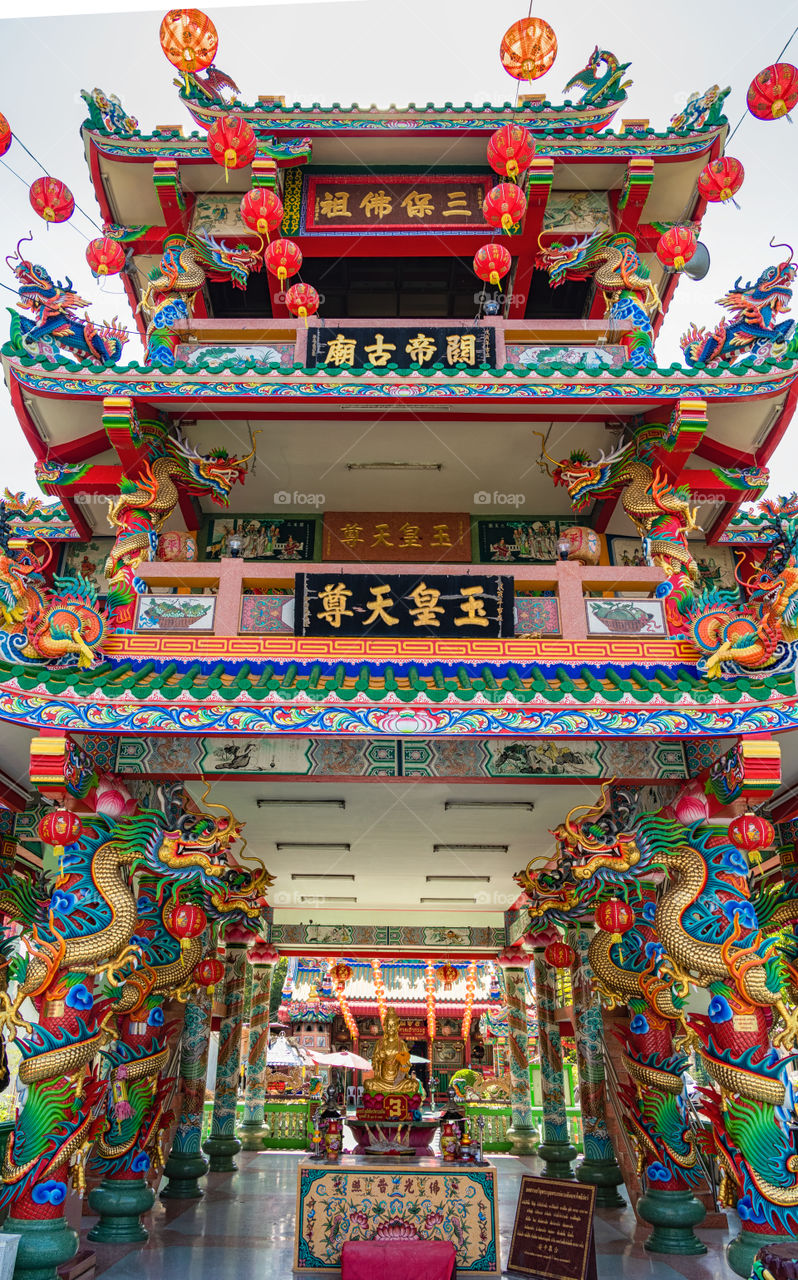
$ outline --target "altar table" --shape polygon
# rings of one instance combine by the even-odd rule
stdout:
[[[346,1241],[342,1249],[342,1280],[454,1280],[456,1273],[456,1252],[453,1244],[445,1241],[429,1240],[381,1242],[375,1241]]]
[[[347,1154],[335,1163],[309,1157],[298,1165],[294,1269],[297,1274],[327,1276],[340,1274],[342,1246],[349,1241],[399,1242],[423,1239],[449,1242],[455,1246],[457,1274],[478,1280],[501,1275],[496,1177],[495,1166],[448,1163],[435,1156],[403,1161]]]

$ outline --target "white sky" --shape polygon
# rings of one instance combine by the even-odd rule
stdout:
[[[331,104],[483,103],[513,100],[517,84],[500,67],[497,48],[505,28],[527,12],[527,0],[402,0],[391,6],[383,0],[297,0],[292,4],[206,5],[220,33],[217,65],[235,79],[245,102],[272,91],[292,102]],[[144,3],[127,12],[98,12],[101,0],[76,5],[54,0],[0,0],[0,107],[15,132],[52,175],[64,179],[83,208],[98,218],[78,132],[86,111],[79,90],[97,87],[117,95],[145,132],[158,124],[181,123],[188,132],[194,127],[171,82],[175,72],[160,50],[157,30],[167,6]],[[747,0],[663,0],[658,4],[629,0],[537,0],[533,12],[553,23],[560,49],[553,69],[532,87],[561,102],[564,83],[585,64],[596,43],[631,64],[632,89],[618,116],[646,117],[660,130],[691,94],[715,83],[733,86],[725,108],[733,126],[744,112],[747,84],[760,69],[774,60],[798,22],[798,0],[754,7]],[[758,122],[747,114],[729,149],[746,167],[746,180],[738,198],[741,208],[711,207],[701,236],[711,251],[712,267],[704,282],[682,281],[657,347],[660,364],[680,359],[678,339],[690,320],[713,325],[722,314],[713,304],[739,275],[750,280],[778,256],[767,246],[771,237],[798,245],[798,121]],[[84,260],[86,242],[99,233],[77,211],[70,222],[47,229],[30,208],[26,188],[42,172],[15,142],[0,164],[13,167],[25,183],[0,167],[0,281],[9,286],[14,280],[1,258],[31,229],[35,238],[24,252],[59,278],[69,275],[97,318],[131,318],[119,281],[95,282]],[[5,391],[0,389],[0,429],[6,442],[0,484],[37,493],[30,455]],[[795,488],[798,432],[796,428],[771,463],[777,492]],[[798,36],[784,57],[798,62]],[[7,337],[6,316],[0,311],[0,337]],[[127,345],[131,360],[140,357],[136,342]],[[1,290],[5,306],[15,304],[11,294]]]

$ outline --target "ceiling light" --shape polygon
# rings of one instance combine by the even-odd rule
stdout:
[[[358,901],[357,897],[318,895],[309,895],[305,896],[300,896],[300,902],[313,904],[314,905],[319,905],[323,903],[345,903],[352,904]]]
[[[436,882],[459,882],[490,883],[491,879],[490,875],[427,875],[425,879],[427,883]]]
[[[508,844],[486,844],[482,843],[472,844],[441,844],[433,844],[433,853],[448,852],[477,852],[500,853],[507,853],[509,849]]]
[[[291,873],[291,881],[304,880],[340,880],[355,881],[355,875],[347,873]]]
[[[457,809],[509,809],[533,811],[535,806],[533,801],[509,801],[487,800],[446,800],[444,806],[445,811]]]
[[[444,464],[438,463],[430,463],[387,461],[385,462],[347,463],[345,468],[349,471],[387,471],[399,470],[412,471],[432,471],[441,472]]]
[[[476,904],[476,898],[472,897],[420,897],[420,904],[431,903],[440,904],[444,903],[449,904]]]
[[[343,811],[346,806],[346,801],[342,799],[315,799],[293,798],[257,798],[256,803],[258,808],[273,806],[283,806],[287,805],[294,806],[336,808]]]
[[[276,842],[276,849],[279,851],[301,850],[334,852],[350,852],[352,846],[348,843],[332,843],[305,841],[298,841],[296,842]]]

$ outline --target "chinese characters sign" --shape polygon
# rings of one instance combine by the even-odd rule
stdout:
[[[324,514],[323,560],[378,562],[470,563],[471,559],[470,519],[468,515],[447,513],[333,512]]]
[[[295,623],[296,634],[307,636],[409,637],[418,636],[454,638],[469,637],[499,638],[513,636],[513,579],[501,576],[474,576],[337,574],[329,573],[296,574],[296,600]]]
[[[495,330],[491,327],[440,327],[429,325],[411,328],[395,328],[385,325],[378,330],[369,328],[314,328],[310,330],[308,364],[329,368],[374,366],[381,369],[390,364],[403,369],[428,369],[438,363],[445,368],[478,368],[481,364],[495,365]]]
[[[354,177],[330,175],[307,178],[307,198],[304,231],[332,230],[336,233],[351,231],[398,229],[413,231],[483,229],[487,226],[482,211],[482,203],[492,184],[488,178],[471,175],[457,175],[434,177],[426,175],[370,175]]]

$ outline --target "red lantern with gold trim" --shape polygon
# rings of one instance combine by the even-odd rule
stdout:
[[[744,181],[744,169],[742,163],[732,157],[725,156],[708,163],[698,176],[697,185],[699,193],[710,203],[731,201],[736,204],[734,197]]]
[[[747,106],[752,115],[761,120],[772,120],[787,116],[798,102],[798,68],[789,63],[777,63],[763,69],[752,81],[747,92]]]
[[[690,227],[678,226],[672,226],[660,237],[656,249],[657,257],[664,265],[672,267],[678,271],[682,271],[687,262],[693,258],[696,252],[698,243],[695,232]]]
[[[544,958],[547,964],[556,969],[569,969],[574,963],[576,958],[574,950],[566,943],[561,941],[551,943],[544,949]]]
[[[344,987],[352,976],[352,967],[343,961],[340,961],[329,970],[331,981]]]
[[[199,9],[187,8],[168,10],[162,21],[159,34],[162,51],[172,64],[185,73],[193,73],[209,66],[214,59],[218,46],[218,33],[212,20]]]
[[[492,169],[501,176],[506,176],[514,179],[528,168],[535,153],[535,146],[530,133],[524,126],[508,124],[500,128],[493,133],[487,144],[487,157]]]
[[[48,176],[36,179],[31,185],[29,191],[29,201],[35,212],[45,221],[58,223],[68,220],[74,211],[75,203],[71,192],[63,181]]]
[[[86,250],[86,258],[89,266],[95,277],[110,275],[115,275],[122,271],[125,264],[125,251],[119,242],[107,237],[100,237],[90,242]]]
[[[208,955],[201,959],[194,970],[193,975],[194,980],[211,991],[224,978],[224,963],[214,955]]]
[[[207,925],[207,917],[202,908],[190,903],[183,904],[179,903],[173,907],[168,917],[167,926],[169,932],[180,941],[181,951],[185,951],[188,947],[191,940],[201,935]]]
[[[301,268],[303,257],[301,250],[293,241],[282,238],[268,244],[264,253],[264,262],[267,269],[271,274],[276,275],[283,285],[287,278],[296,274]]]
[[[483,214],[489,225],[503,229],[507,234],[521,222],[526,212],[527,205],[526,198],[521,188],[513,183],[499,183],[488,192],[482,206]]]
[[[444,991],[450,991],[458,976],[456,967],[447,961],[437,969],[437,981],[443,985]]]
[[[506,275],[510,269],[512,262],[511,254],[504,246],[494,243],[489,243],[481,247],[475,255],[473,262],[474,271],[479,278],[496,286],[500,285],[502,277]]]
[[[207,139],[211,157],[219,164],[224,166],[226,181],[229,181],[229,170],[243,168],[250,164],[256,154],[257,142],[255,132],[247,121],[239,117],[229,115],[218,118],[208,130]]]
[[[4,115],[0,112],[0,156],[4,155],[9,149],[13,139],[13,135],[8,121]]]
[[[730,821],[728,829],[729,838],[738,849],[750,855],[753,862],[758,864],[761,860],[761,852],[773,844],[775,837],[774,826],[766,819],[749,810]]]
[[[284,215],[284,208],[280,197],[271,188],[264,187],[251,189],[243,196],[240,208],[242,219],[248,227],[269,238],[269,233],[279,227]]]
[[[285,304],[290,313],[295,316],[302,317],[307,325],[307,316],[316,314],[319,308],[320,300],[319,294],[313,286],[299,282],[290,287],[285,294]]]
[[[629,904],[620,899],[612,898],[601,904],[597,907],[594,916],[595,923],[598,929],[611,933],[612,942],[619,942],[623,934],[632,929],[635,923],[635,913]]]
[[[39,838],[42,842],[59,847],[69,845],[78,840],[83,831],[83,826],[79,816],[62,807],[48,811],[40,820],[37,829]]]
[[[514,79],[526,81],[538,79],[550,69],[556,58],[558,49],[556,34],[548,23],[537,17],[528,17],[514,23],[504,34],[500,48],[500,59],[503,67]]]

